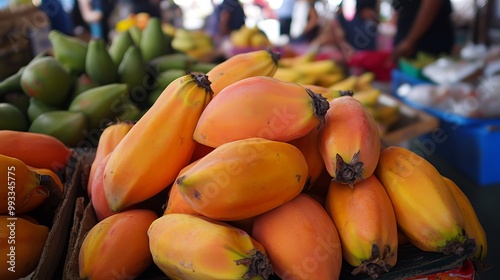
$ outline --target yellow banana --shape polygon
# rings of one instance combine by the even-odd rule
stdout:
[[[379,162],[375,174],[385,188],[392,202],[396,216],[398,226],[414,245],[423,251],[432,252],[440,252],[446,254],[457,253],[459,254],[463,252],[466,239],[464,218],[456,201],[453,194],[440,174],[434,166],[419,155],[405,148],[396,146],[391,146],[381,151]]]
[[[272,77],[277,70],[280,57],[279,53],[275,53],[268,49],[266,50],[260,50],[238,54],[229,58],[223,62],[218,64],[209,71],[207,75],[211,82],[211,87],[215,96],[224,88],[236,82],[249,77],[260,76],[267,76]]]
[[[178,78],[168,85],[153,105],[129,131],[114,149],[104,171],[104,192],[111,210],[116,211],[121,211],[130,206],[143,201],[157,194],[173,182],[181,169],[188,164],[192,155],[196,144],[192,137],[195,126],[202,112],[211,99],[210,82],[205,74],[197,73],[191,73]]]
[[[174,213],[160,217],[152,223],[148,231],[150,248],[154,262],[171,280],[195,280],[218,279],[268,279],[273,272],[271,264],[262,245],[253,239],[249,234],[242,230],[231,226],[225,223],[187,214],[178,214]]]
[[[36,208],[46,201],[47,198],[51,198],[50,202],[55,208],[59,204],[63,190],[49,173],[41,174],[36,172],[35,169],[27,165],[22,161],[16,158],[10,157],[0,154],[0,168],[2,171],[0,177],[1,182],[0,197],[0,214],[15,215],[25,213]]]
[[[358,100],[365,106],[369,107],[370,106],[374,106],[378,104],[378,99],[381,93],[379,89],[372,88],[372,89],[365,90],[361,91],[354,91],[353,97]]]
[[[303,73],[309,75],[318,76],[326,74],[333,72],[336,68],[336,64],[333,60],[327,59],[323,59],[325,60],[317,60],[294,65],[293,68],[294,68]]]
[[[353,75],[350,76],[344,79],[329,86],[330,89],[337,90],[355,90],[357,89],[356,84],[357,86],[357,77]]]
[[[282,67],[278,67],[277,70],[273,76],[273,78],[286,82],[293,82],[291,83],[298,81],[299,79],[302,75],[302,73],[295,69]]]
[[[462,214],[464,218],[465,226],[465,230],[469,238],[471,238],[474,240],[477,247],[477,250],[474,255],[474,258],[480,260],[484,260],[486,256],[487,252],[487,240],[485,232],[479,220],[473,207],[468,198],[458,186],[458,185],[449,178],[443,177],[443,178],[452,192],[458,204]]]

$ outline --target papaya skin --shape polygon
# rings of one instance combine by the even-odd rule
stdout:
[[[117,213],[112,211],[111,210],[105,196],[103,184],[104,175],[104,170],[106,165],[109,160],[111,154],[107,154],[104,158],[100,160],[100,164],[97,166],[93,175],[94,177],[92,181],[92,185],[89,185],[89,189],[91,190],[91,200],[96,216],[97,220],[100,221],[104,219]]]
[[[181,169],[188,164],[192,156],[196,142],[191,138],[200,114],[211,99],[210,82],[205,74],[197,73],[190,73],[177,79],[166,88],[155,103],[135,124],[115,148],[106,166],[104,174],[104,191],[111,210],[118,212],[130,206],[149,199],[170,185],[176,178]]]
[[[307,194],[300,194],[292,200],[255,218],[253,223],[252,236],[264,246],[277,275],[284,279],[339,279],[342,261],[342,251],[339,236],[335,225],[328,214],[322,206]]]
[[[438,170],[432,164],[416,153],[403,147],[389,146],[381,152],[380,159],[375,174],[386,190],[393,205],[398,226],[413,244],[421,250],[429,252],[439,252],[447,254],[462,253],[466,242],[464,218],[455,199]]]
[[[152,263],[152,257],[149,248],[147,231],[149,227],[158,216],[152,211],[141,209],[134,209],[125,211],[109,217],[96,224],[86,235],[79,252],[79,276],[83,279],[112,279],[121,274],[130,277],[136,277],[146,270]]]
[[[164,215],[178,213],[196,215],[201,215],[193,209],[184,199],[181,195],[179,191],[179,186],[178,188],[177,180],[175,180],[170,189],[164,213]],[[184,173],[191,168],[197,163],[197,160],[182,169],[179,174],[183,174]]]
[[[367,274],[374,279],[390,270],[397,262],[398,237],[397,222],[391,202],[384,188],[377,178],[373,175],[356,184],[353,188],[339,182],[331,181],[326,201],[326,209],[337,226],[342,246],[343,257],[349,264],[355,267],[352,274]]]
[[[102,133],[99,138],[99,141],[96,150],[95,156],[90,169],[89,174],[89,178],[87,191],[89,198],[93,198],[91,194],[92,190],[94,175],[98,166],[100,165],[101,160],[111,153],[118,144],[130,130],[134,124],[133,122],[117,122],[105,127]]]
[[[153,222],[148,231],[150,249],[155,263],[169,278],[174,280],[189,279],[195,280],[216,279],[247,279],[260,280],[267,279],[272,272],[272,268],[263,246],[243,230],[230,226],[225,223],[203,217],[177,213],[162,216]]]
[[[290,142],[289,143],[293,145],[299,149],[303,154],[308,164],[308,172],[309,170],[308,181],[304,191],[309,190],[316,182],[325,168],[324,162],[319,149],[319,129],[314,128],[306,135]]]
[[[259,138],[248,138],[227,143],[220,146],[200,160],[188,170],[178,176],[176,182],[183,198],[195,211],[210,218],[225,221],[241,220],[261,214],[282,204],[292,199],[302,191],[307,181],[308,171],[307,163],[300,150],[291,144]]]
[[[320,129],[320,142],[319,146],[326,168],[333,179],[339,182],[348,184],[352,187],[356,183],[372,175],[377,165],[381,147],[380,135],[376,121],[361,102],[360,102],[348,94],[341,97],[336,98],[330,101],[330,108],[325,117],[325,124]]]
[[[465,194],[455,182],[448,178],[443,176],[443,178],[452,192],[458,204],[462,214],[464,218],[465,226],[465,230],[467,234],[468,238],[473,239],[477,248],[475,253],[473,257],[476,260],[482,261],[486,258],[488,246],[487,245],[487,240],[485,232],[469,199]]]
[[[272,77],[277,70],[280,57],[280,55],[269,50],[257,50],[257,51],[242,53],[231,57],[223,62],[216,64],[207,74],[212,83],[212,89],[214,92],[214,98],[222,90],[233,83],[249,77],[260,76],[267,76]]]
[[[24,131],[0,130],[0,154],[2,154],[20,159],[27,164],[34,167],[43,168],[48,168],[57,172],[66,166],[68,161],[72,155],[73,151],[62,142],[56,138],[49,135]],[[32,144],[36,142],[36,146]]]
[[[193,137],[197,142],[210,147],[217,147],[228,142],[253,137],[259,137],[277,141],[288,142],[304,136],[322,123],[324,116],[328,110],[329,105],[325,98],[297,84],[286,82],[270,77],[258,76],[240,80],[223,89],[208,105],[201,115],[193,135]]]
[[[0,245],[0,260],[2,263],[2,269],[0,269],[0,278],[4,280],[10,280],[19,279],[27,276],[35,270],[40,260],[49,232],[48,227],[36,224],[20,217],[15,217],[15,221],[9,220],[14,217],[2,215],[0,218]],[[8,255],[10,251],[11,244],[7,246],[10,234],[10,229],[8,226],[13,223],[15,223],[15,272],[10,271],[7,269],[10,258]]]

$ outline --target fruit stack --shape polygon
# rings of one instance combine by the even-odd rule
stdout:
[[[98,222],[87,234],[79,250],[79,277],[87,279],[135,278],[154,265],[170,279],[268,279],[276,276],[282,279],[338,279],[344,262],[353,267],[352,274],[376,278],[391,271],[398,262],[398,247],[406,239],[422,251],[440,254],[462,254],[470,247],[475,248],[470,258],[478,262],[484,259],[487,249],[485,234],[470,203],[455,183],[444,177],[425,159],[404,147],[381,147],[379,130],[372,114],[349,90],[337,90],[335,94],[323,96],[309,86],[280,80],[274,76],[278,68],[278,56],[270,51],[263,50],[236,55],[217,65],[205,74],[198,72],[187,73],[168,84],[148,111],[135,123],[118,122],[106,127],[98,144],[87,188]],[[167,207],[158,209],[146,202],[159,197]]]
[[[3,171],[0,176],[0,226],[0,278],[6,280],[23,278],[31,274],[39,264],[47,247],[49,236],[60,229],[61,225],[55,225],[61,204],[67,193],[64,177],[69,161],[72,157],[73,151],[65,146],[61,141],[49,135],[20,131],[0,130],[0,167]],[[55,263],[59,260],[50,258],[54,252],[44,254],[44,261]],[[58,253],[62,254],[65,248],[59,247]],[[57,243],[63,243],[59,239]]]

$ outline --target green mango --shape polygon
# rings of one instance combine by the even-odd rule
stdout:
[[[135,25],[128,30],[134,43],[136,46],[140,46],[140,44],[142,36],[142,30],[140,29]]]
[[[74,81],[74,77],[67,71],[61,63],[54,58],[49,56],[45,56],[37,59],[29,63],[24,70],[22,74],[20,83],[23,90],[28,96],[36,98],[51,106],[62,106],[66,100]]]
[[[28,120],[28,116],[27,111],[28,110],[30,97],[29,97],[21,91],[19,92],[12,92],[7,94],[2,97],[4,98],[0,98],[0,102],[4,102],[9,103],[13,105],[19,109]]]
[[[15,106],[9,103],[0,103],[0,130],[6,130],[27,131],[29,126],[28,121],[21,111]]]
[[[1,81],[0,84],[0,96],[2,96],[10,92],[17,92],[22,91],[22,88],[20,83],[22,74],[26,66],[22,66],[17,72]]]
[[[116,83],[112,84],[100,86],[88,90],[82,93],[72,100],[68,108],[68,111],[73,112],[80,112],[85,114],[89,120],[88,124],[90,129],[100,129],[108,122],[115,119],[117,115],[121,112],[120,109],[121,104],[128,96],[129,92],[129,88],[127,84]]]
[[[88,120],[84,113],[78,112],[71,112],[63,110],[56,111],[52,111],[43,113],[36,118],[31,124],[28,131],[31,132],[50,135],[58,139],[69,147],[77,147],[79,143],[85,140],[86,137],[89,133]]]
[[[98,86],[98,85],[89,78],[87,74],[84,73],[77,77],[72,90],[71,99],[72,100],[77,96],[83,92],[92,88],[94,88]]]
[[[67,68],[69,72],[73,74],[78,75],[85,72],[85,65],[86,57],[88,46],[87,42],[75,37],[69,36],[57,30],[51,30],[48,35],[48,38],[52,46],[54,57],[63,65]]]
[[[29,105],[27,109],[28,119],[29,117],[30,122],[33,122],[37,117],[43,113],[47,112],[61,110],[57,107],[51,106],[46,104],[42,101],[39,100],[35,98],[30,98],[29,101]]]
[[[160,19],[156,17],[151,17],[148,21],[145,27],[142,32],[140,43],[139,45],[143,59],[146,62],[150,61],[155,58],[169,53],[171,52],[170,43],[168,39],[162,29],[162,24]]]
[[[92,81],[99,85],[105,85],[114,83],[118,81],[118,67],[113,61],[111,57],[106,48],[106,42],[102,39],[98,39],[94,38],[89,41],[85,65],[86,73]]]
[[[125,53],[123,59],[120,64],[118,69],[119,79],[119,83],[125,83],[129,85],[132,90],[136,87],[144,87],[145,81],[147,74],[144,62],[141,55],[140,49],[136,46],[132,44]]]
[[[115,65],[119,66],[126,52],[130,46],[134,46],[135,44],[133,39],[128,30],[127,30],[117,34],[113,39],[108,49],[108,52],[110,55],[115,64]]]

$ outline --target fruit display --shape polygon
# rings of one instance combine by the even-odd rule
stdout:
[[[429,252],[443,256],[464,255],[478,264],[484,260],[487,250],[486,236],[469,201],[423,157],[403,147],[381,145],[380,134],[375,118],[361,101],[355,98],[356,90],[339,90],[327,98],[314,91],[314,87],[281,80],[271,73],[268,54],[266,59],[254,59],[250,68],[235,56],[225,61],[224,70],[239,66],[243,74],[214,76],[214,82],[223,85],[215,95],[210,75],[198,72],[187,73],[171,81],[165,88],[148,111],[135,123],[119,123],[106,127],[90,167],[93,173],[86,186],[98,220],[84,239],[79,252],[79,273],[80,277],[126,269],[125,277],[137,277],[150,266],[167,279],[319,279],[339,279],[342,271],[374,279],[393,272],[400,259],[399,249],[405,238],[423,255]],[[88,256],[96,254],[106,258],[106,262],[94,261]],[[261,50],[247,55],[265,57]],[[152,213],[147,219],[142,217],[145,212]]]
[[[399,107],[379,105],[380,91],[372,86],[374,74],[346,75],[343,66],[329,59],[317,59],[318,49],[293,57],[281,57],[258,29],[245,27],[231,34],[230,41],[236,47],[255,49],[231,56],[218,64],[204,62],[204,57],[214,50],[211,38],[203,32],[165,28],[158,19],[141,14],[120,23],[116,37],[108,44],[94,38],[87,43],[51,30],[52,52],[37,56],[18,72],[0,83],[0,166],[5,170],[14,167],[17,175],[15,191],[9,188],[9,173],[3,172],[0,194],[2,223],[7,223],[10,197],[15,192],[20,233],[18,252],[26,263],[19,275],[0,275],[1,279],[16,279],[32,273],[40,259],[51,226],[30,222],[30,215],[43,206],[55,211],[67,189],[61,176],[70,159],[81,146],[91,146],[94,157],[79,179],[94,225],[80,228],[75,243],[77,276],[83,279],[138,279],[152,268],[163,278],[178,279],[339,279],[342,273],[374,279],[393,272],[400,259],[399,248],[405,239],[424,255],[429,252],[444,256],[462,255],[476,263],[483,263],[488,250],[486,236],[470,202],[457,185],[419,155],[406,148],[382,145],[381,139],[387,128],[398,119]],[[5,224],[0,231],[0,244],[8,243],[9,229]],[[5,259],[10,251],[2,252]]]

